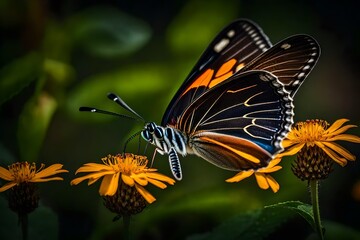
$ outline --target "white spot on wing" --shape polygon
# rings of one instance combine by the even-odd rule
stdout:
[[[286,43],[285,43],[281,45],[281,49],[282,48],[286,50],[290,48],[292,46],[290,44]]]
[[[231,38],[235,35],[235,31],[234,30],[230,30],[227,34],[228,37]]]
[[[225,38],[223,39],[217,43],[214,47],[214,51],[218,53],[220,52],[229,44],[230,40],[229,39],[225,39]]]

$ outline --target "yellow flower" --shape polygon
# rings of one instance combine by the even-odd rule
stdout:
[[[76,173],[89,173],[89,174],[75,179],[71,181],[71,185],[76,185],[85,180],[88,180],[88,185],[91,185],[103,177],[102,182],[100,186],[99,193],[102,196],[114,196],[118,190],[119,182],[136,189],[149,204],[157,200],[143,187],[150,183],[162,189],[166,188],[167,186],[164,182],[173,185],[176,181],[155,171],[158,170],[151,168],[147,168],[148,161],[146,157],[127,153],[124,154],[119,154],[115,156],[109,155],[101,159],[104,164],[90,163],[85,164],[76,171]]]
[[[238,182],[253,175],[254,174],[259,187],[262,189],[266,190],[270,187],[275,194],[278,191],[280,187],[278,183],[269,173],[272,173],[277,171],[281,169],[282,167],[277,165],[280,163],[281,159],[280,158],[276,158],[272,160],[271,160],[268,166],[266,167],[254,170],[252,169],[240,172],[233,177],[226,180],[226,182]]]
[[[36,183],[40,182],[44,182],[56,180],[63,180],[63,178],[54,176],[59,173],[69,172],[61,167],[64,165],[58,164],[54,164],[46,168],[44,164],[41,164],[40,168],[36,170],[36,163],[29,164],[28,162],[18,162],[11,165],[6,169],[0,166],[0,178],[9,182],[0,187],[0,192],[5,192],[3,191],[9,190],[8,198],[9,208],[20,216],[28,214],[35,210],[38,206],[39,200],[40,198],[37,189]]]
[[[344,125],[349,119],[339,119],[330,126],[326,121],[320,120],[309,120],[305,122],[300,122],[294,125],[291,131],[283,141],[282,144],[285,149],[279,156],[295,155],[305,147],[306,148],[317,147],[324,151],[331,159],[342,166],[346,165],[348,161],[354,161],[356,157],[347,150],[335,142],[338,141],[347,141],[356,143],[360,143],[360,138],[357,136],[348,134],[344,134],[347,130],[357,126],[355,125]]]
[[[64,180],[60,177],[52,177],[59,173],[68,172],[67,170],[63,169],[61,164],[54,164],[44,169],[45,165],[41,163],[41,166],[37,171],[35,163],[30,164],[27,162],[18,162],[8,166],[8,170],[0,166],[0,178],[9,182],[4,185],[0,188],[0,192],[3,192],[13,187],[22,183],[29,183],[44,182],[56,180]]]

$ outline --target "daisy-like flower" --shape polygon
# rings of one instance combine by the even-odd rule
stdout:
[[[132,199],[138,192],[149,204],[156,200],[144,187],[150,183],[162,189],[167,187],[166,183],[173,185],[176,181],[162,174],[155,172],[158,170],[147,167],[148,159],[144,156],[140,156],[128,153],[123,154],[119,154],[115,156],[109,155],[101,159],[104,164],[90,163],[85,164],[76,171],[76,174],[81,173],[89,173],[89,174],[75,179],[71,181],[71,185],[76,185],[85,180],[88,180],[88,186],[103,178],[100,186],[99,193],[102,196],[109,197],[118,195],[121,199],[121,193],[125,194],[124,198]],[[125,200],[121,203],[126,205]]]
[[[268,166],[258,169],[254,170],[252,169],[240,172],[233,177],[226,180],[226,182],[238,182],[253,175],[254,174],[259,187],[265,190],[271,188],[274,193],[276,193],[280,188],[280,187],[279,183],[269,174],[275,172],[281,169],[282,167],[278,165],[282,159],[278,158],[274,158],[276,159],[271,160]]]
[[[327,122],[323,120],[308,120],[304,122],[299,122],[294,125],[289,133],[282,143],[285,150],[276,157],[282,158],[283,156],[296,155],[296,159],[292,166],[292,171],[299,179],[308,181],[309,188],[311,197],[314,217],[314,225],[320,239],[324,239],[324,231],[321,222],[319,207],[318,186],[320,180],[327,178],[329,174],[332,170],[332,166],[334,162],[338,163],[339,165],[344,166],[350,161],[355,161],[355,156],[336,142],[339,141],[345,141],[357,143],[360,143],[360,138],[357,136],[344,133],[351,128],[356,127],[355,125],[346,125],[344,124],[350,120],[344,119],[339,119],[331,125]]]
[[[291,131],[282,142],[283,146],[286,150],[281,154],[282,156],[293,155],[307,148],[311,148],[316,146],[326,153],[330,158],[341,166],[345,166],[348,161],[354,161],[356,157],[347,150],[335,142],[338,141],[347,141],[356,143],[360,143],[360,138],[357,136],[348,134],[344,134],[347,130],[357,126],[355,125],[343,125],[350,120],[346,119],[339,119],[330,126],[325,120],[308,120],[305,122],[299,122],[294,125]]]
[[[63,180],[63,178],[59,177],[52,176],[60,173],[69,172],[66,170],[61,168],[64,166],[60,164],[54,164],[46,168],[44,164],[41,164],[40,168],[36,169],[36,163],[29,164],[28,162],[18,162],[11,165],[6,169],[0,166],[0,178],[9,182],[0,187],[0,192],[3,192],[15,186],[25,182],[26,183],[30,182],[34,183],[39,182],[46,182],[56,180]]]
[[[54,175],[61,173],[68,172],[67,170],[63,169],[61,164],[54,164],[46,168],[42,163],[39,169],[36,168],[36,164],[34,163],[31,164],[27,162],[18,162],[11,165],[6,169],[0,166],[0,178],[9,182],[0,187],[0,193],[10,189],[9,198],[9,207],[14,211],[20,214],[26,214],[31,212],[36,209],[38,205],[39,197],[36,190],[37,189],[35,184],[39,182],[46,182],[56,180],[63,180],[63,178]]]

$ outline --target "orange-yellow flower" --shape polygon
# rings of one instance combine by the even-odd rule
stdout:
[[[69,172],[67,170],[63,169],[61,164],[54,164],[46,168],[44,164],[41,164],[41,166],[38,170],[35,163],[29,164],[28,162],[18,162],[11,165],[6,169],[0,166],[0,178],[9,182],[0,187],[0,192],[3,192],[15,186],[25,182],[30,182],[34,183],[39,182],[44,182],[56,180],[64,180],[60,177],[55,177],[53,176],[59,173]]]
[[[283,141],[282,144],[285,149],[279,156],[295,155],[305,147],[307,148],[316,146],[323,150],[331,159],[342,166],[346,165],[348,161],[354,161],[356,157],[343,147],[336,143],[336,141],[347,141],[356,143],[360,143],[360,138],[357,136],[348,134],[344,134],[347,130],[357,126],[355,125],[344,125],[349,119],[339,119],[330,126],[326,121],[320,120],[309,120],[305,122],[300,122],[295,124],[290,132]]]
[[[275,172],[281,169],[282,167],[278,165],[282,159],[278,158],[274,158],[276,159],[271,160],[268,166],[258,169],[254,170],[252,169],[240,172],[233,177],[226,180],[226,182],[238,182],[253,175],[254,174],[259,187],[262,189],[266,190],[270,187],[275,194],[279,189],[280,187],[279,183],[269,174]]]
[[[167,187],[166,183],[173,185],[176,181],[162,174],[155,172],[158,170],[151,168],[147,168],[148,161],[146,157],[127,153],[123,154],[119,154],[115,156],[109,155],[101,159],[104,164],[90,163],[85,164],[76,171],[76,174],[81,173],[90,173],[86,175],[75,179],[71,181],[71,185],[76,185],[85,180],[88,180],[88,186],[103,178],[100,186],[99,193],[102,196],[112,196],[117,192],[120,180],[128,186],[133,187],[141,194],[148,203],[152,203],[156,200],[144,187],[149,183],[150,183],[162,189]]]

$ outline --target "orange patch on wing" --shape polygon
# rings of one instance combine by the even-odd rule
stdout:
[[[224,81],[233,75],[233,73],[231,72],[226,73],[228,74],[223,75],[220,77],[213,79],[210,83],[209,88],[211,88],[215,86]]]
[[[230,71],[234,66],[237,62],[237,60],[235,59],[230,59],[230,60],[224,63],[219,69],[216,73],[215,77],[217,77],[221,76],[230,72]]]
[[[212,79],[214,71],[215,70],[209,69],[208,69],[196,79],[183,93],[182,95],[183,95],[189,91],[194,88],[197,88],[201,86],[207,87]]]
[[[233,71],[231,71],[237,62],[237,60],[235,59],[230,59],[230,60],[224,63],[219,69],[216,73],[214,79],[214,70],[212,69],[208,69],[199,76],[182,94],[183,95],[185,94],[192,89],[195,88],[202,87],[200,86],[211,88],[217,85],[227,79],[233,75]]]
[[[260,160],[252,155],[246,153],[238,150],[230,146],[218,141],[208,137],[202,137],[202,140],[204,140],[208,142],[210,142],[217,145],[227,149],[242,157],[254,163],[260,163]]]

